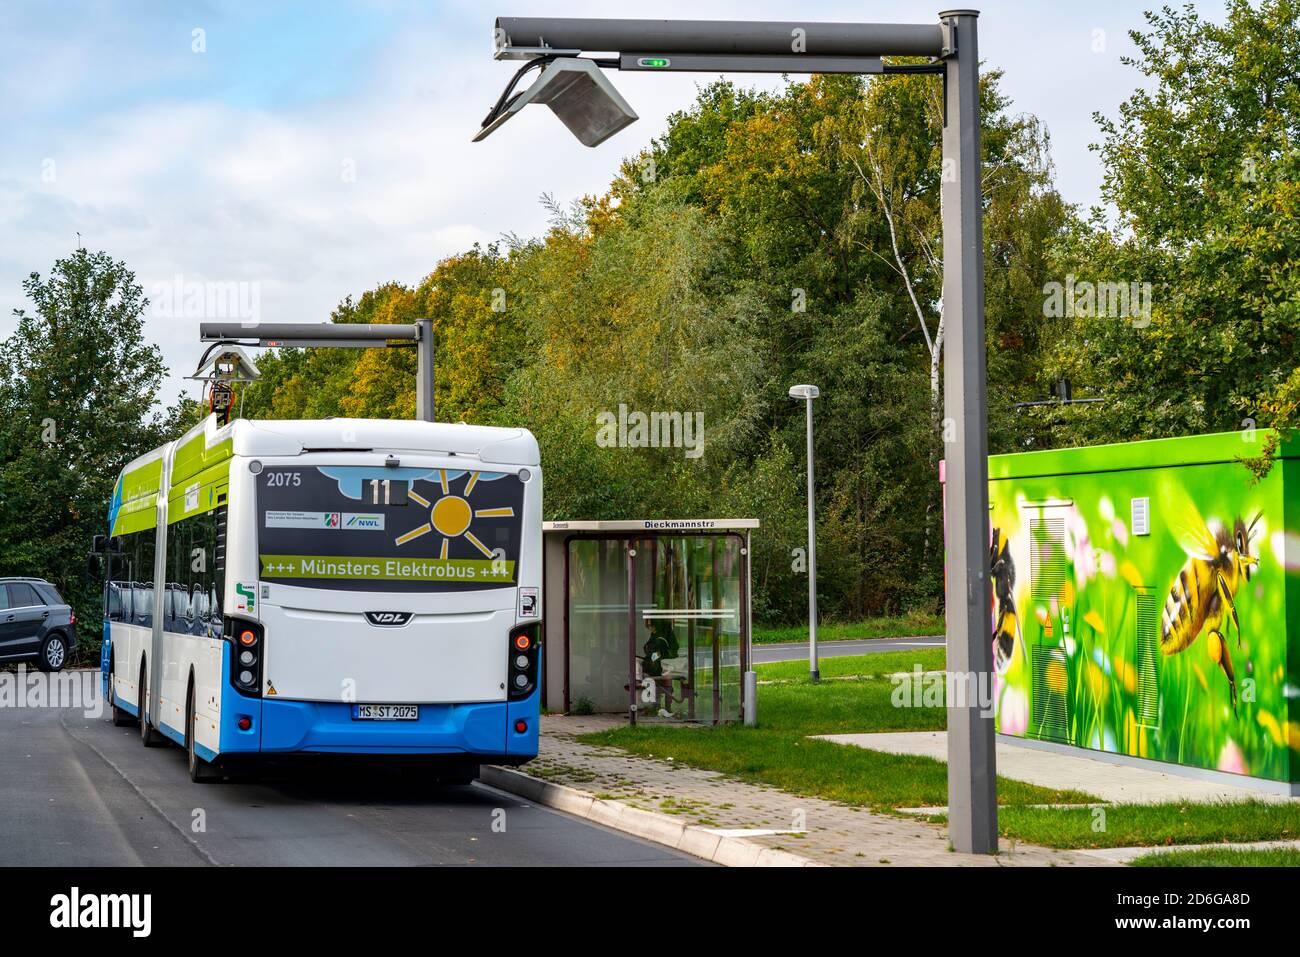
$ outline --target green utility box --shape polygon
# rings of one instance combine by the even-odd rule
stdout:
[[[1258,481],[1240,460],[1261,455],[1268,431],[1252,431],[996,456],[989,460],[996,717],[999,733],[1291,784],[1300,780],[1300,446],[1293,437],[1282,443],[1268,476]]]

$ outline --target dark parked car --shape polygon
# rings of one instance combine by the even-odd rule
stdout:
[[[32,661],[43,671],[57,671],[66,666],[76,643],[76,618],[70,606],[65,603],[55,587],[44,579],[30,578],[0,578],[0,662]]]

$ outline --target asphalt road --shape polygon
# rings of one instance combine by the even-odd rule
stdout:
[[[145,749],[135,728],[116,728],[105,718],[85,718],[80,709],[0,707],[0,865],[304,865],[624,865],[647,866],[699,865],[694,858],[542,808],[484,786],[441,788],[420,785],[396,772],[357,769],[332,762],[318,769],[293,768],[253,780],[194,785],[187,776],[184,751],[174,745]]]
[[[946,640],[942,637],[921,637],[915,638],[818,641],[818,659],[824,658],[875,653],[887,651],[903,651],[944,646]],[[753,661],[757,663],[807,659],[809,645],[805,642],[758,644],[753,645]]]

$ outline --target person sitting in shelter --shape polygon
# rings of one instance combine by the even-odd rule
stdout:
[[[659,717],[674,717],[671,711],[674,699],[671,675],[665,674],[664,661],[678,657],[679,645],[672,623],[665,619],[645,618],[645,624],[649,634],[640,657],[642,674],[653,679],[656,690],[656,699],[660,702]]]

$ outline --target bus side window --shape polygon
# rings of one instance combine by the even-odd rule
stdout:
[[[108,581],[106,585],[105,614],[110,621],[122,621],[122,583],[115,581]]]
[[[164,630],[171,632],[179,631],[178,623],[180,618],[179,612],[180,602],[180,584],[174,581],[169,581],[166,585],[164,613]]]
[[[222,603],[224,599],[226,545],[228,510],[226,505],[222,505],[210,512],[209,540],[211,544],[213,561],[210,581],[210,597],[213,629],[212,633],[214,637],[223,637],[224,629]]]
[[[187,630],[186,616],[188,611],[189,597],[185,584],[177,582],[173,585],[174,591],[174,629],[177,633],[186,634]]]
[[[201,585],[196,582],[191,585],[190,601],[187,615],[188,633],[200,636],[205,634],[205,624],[204,595]]]
[[[137,612],[138,623],[146,627],[152,627],[153,621],[153,593],[154,589],[153,582],[140,584],[136,596],[138,601]]]
[[[209,597],[210,607],[210,617],[212,628],[212,637],[222,637],[223,633],[223,625],[221,609],[221,598],[220,593],[216,584],[212,585]]]
[[[149,528],[132,535],[135,564],[135,574],[143,578],[153,578],[156,535],[156,529]],[[135,624],[145,627],[151,627],[153,618],[153,583],[138,581],[133,583],[133,619]]]

